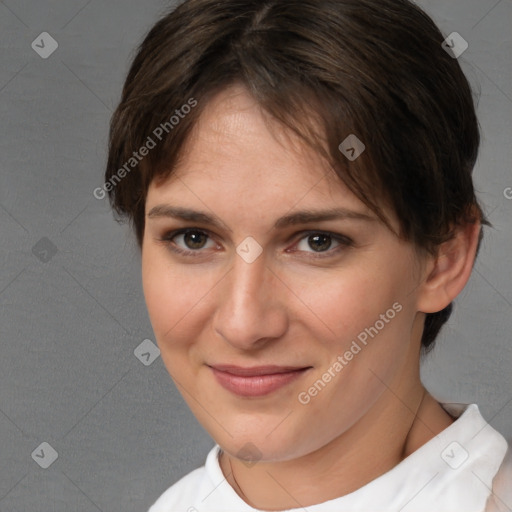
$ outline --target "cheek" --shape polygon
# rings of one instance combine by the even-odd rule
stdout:
[[[347,269],[304,282],[296,288],[295,293],[318,324],[326,335],[327,339],[336,339],[343,343],[357,335],[360,331],[374,324],[380,314],[384,314],[398,299],[400,294],[399,289],[393,282],[382,277],[386,274],[370,274],[366,269],[364,273]]]
[[[350,273],[337,280],[323,283],[320,290],[311,288],[309,299],[316,313],[329,328],[330,334],[324,343],[329,355],[329,368],[341,357],[342,368],[337,374],[336,383],[329,391],[335,394],[343,393],[345,402],[353,401],[352,408],[359,403],[366,403],[370,397],[374,397],[383,391],[383,385],[378,376],[385,382],[392,378],[407,356],[414,314],[411,296],[408,291],[411,283],[403,281],[397,273],[379,271],[375,273],[369,272],[362,274]]]
[[[161,258],[149,250],[143,255],[142,266],[142,281],[146,304],[155,335],[159,338],[166,333],[171,336],[173,328],[184,315],[192,300],[191,291],[194,287],[187,286],[173,267],[164,263]]]
[[[207,270],[200,272],[195,266],[174,265],[157,251],[148,250],[142,259],[142,280],[145,299],[148,312],[155,335],[161,349],[169,348],[183,345],[187,340],[194,339],[195,330],[199,330],[208,316],[206,309],[208,304],[208,294],[213,288],[218,279],[217,274]]]
[[[348,274],[335,279],[318,282],[318,287],[304,286],[301,292],[315,315],[315,325],[320,326],[315,334],[318,342],[315,353],[320,354],[321,362],[316,371],[300,391],[311,397],[308,407],[308,421],[319,431],[323,431],[326,439],[337,432],[346,429],[369,409],[387,389],[387,385],[401,369],[407,356],[407,347],[410,342],[410,311],[404,306],[402,284],[389,274],[382,274],[379,280],[376,275]],[[326,421],[326,414],[333,414],[338,419]],[[324,426],[330,423],[330,431]]]
[[[377,265],[365,265],[364,269],[341,270],[337,273],[309,282],[304,281],[297,293],[313,314],[309,316],[307,328],[317,340],[317,350],[321,361],[316,378],[321,378],[329,369],[336,375],[324,396],[325,401],[344,404],[348,411],[370,402],[384,390],[382,383],[375,375],[387,382],[402,364],[410,342],[412,317],[414,313],[409,292],[411,283],[404,281],[404,271],[401,275],[391,267],[384,269]],[[331,380],[330,375],[325,375],[326,379]],[[320,407],[321,400],[315,405]]]

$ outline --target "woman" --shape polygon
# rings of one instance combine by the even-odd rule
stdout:
[[[440,404],[422,385],[419,372],[421,354],[431,349],[455,299],[469,279],[486,221],[475,195],[471,175],[478,151],[479,132],[470,88],[455,57],[458,39],[446,42],[433,21],[415,5],[405,0],[306,0],[296,1],[188,0],[159,21],[146,36],[131,66],[120,103],[112,119],[105,188],[116,211],[132,221],[142,254],[143,287],[150,318],[164,363],[190,409],[216,442],[204,465],[175,484],[151,507],[150,512],[287,510],[332,511],[477,511],[509,505],[508,484],[491,490],[504,475],[507,441],[482,418],[477,405]]]

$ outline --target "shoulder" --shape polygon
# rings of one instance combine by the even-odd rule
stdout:
[[[193,512],[193,503],[199,489],[204,485],[205,476],[205,469],[204,466],[191,472],[182,478],[163,493],[151,507],[148,512]]]
[[[507,512],[512,510],[512,440],[508,440],[508,450],[502,463],[492,483],[492,493],[488,501],[485,512]]]
[[[192,512],[196,511],[195,505],[198,496],[206,496],[212,491],[212,482],[209,474],[208,467],[214,464],[218,453],[219,447],[215,446],[208,455],[205,465],[192,471],[183,477],[164,492],[151,507],[148,512]]]

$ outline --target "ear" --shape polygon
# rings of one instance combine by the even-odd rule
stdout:
[[[437,254],[429,258],[425,268],[425,280],[422,285],[418,298],[418,311],[426,313],[434,313],[440,311],[450,304],[462,290],[469,279],[476,257],[479,240],[481,225],[478,220],[473,223],[468,223],[457,228],[454,237],[439,246]]]

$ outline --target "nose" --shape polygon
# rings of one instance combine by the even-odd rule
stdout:
[[[283,336],[288,327],[285,293],[286,288],[267,265],[263,254],[250,264],[236,254],[232,269],[223,280],[218,292],[218,302],[213,321],[213,326],[216,332],[229,344],[236,349],[246,351],[257,350],[263,346]]]

